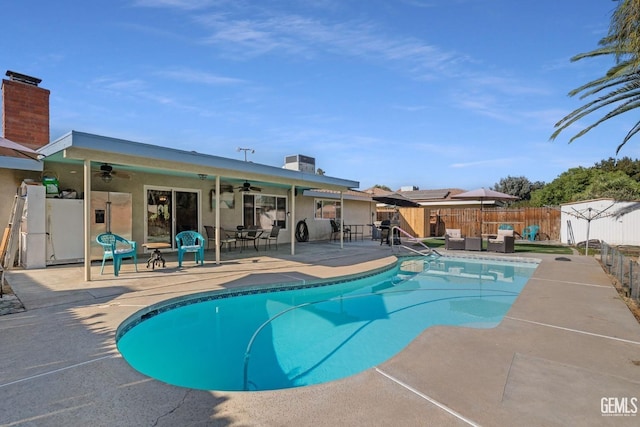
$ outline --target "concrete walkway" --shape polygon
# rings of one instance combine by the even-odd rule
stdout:
[[[141,259],[138,273],[125,261],[118,279],[111,274],[99,275],[99,264],[92,269],[94,281],[86,283],[80,266],[51,267],[41,270],[11,270],[6,278],[26,309],[22,312],[0,316],[0,426],[178,426],[199,425],[232,426],[397,426],[453,425],[637,426],[640,422],[640,327],[598,264],[591,257],[531,255],[543,260],[502,323],[495,328],[482,330],[457,327],[436,327],[428,329],[401,353],[377,367],[348,378],[321,385],[269,392],[207,392],[170,386],[137,373],[118,354],[113,337],[119,324],[131,314],[150,304],[181,295],[207,290],[351,274],[390,264],[395,260],[391,248],[369,241],[348,243],[343,250],[335,243],[299,243],[296,256],[288,255],[289,247],[275,251],[252,251],[224,253],[222,266],[208,262],[201,268],[187,261],[179,271],[174,257],[169,257],[166,269],[148,271]],[[629,403],[626,416],[618,416],[624,403]]]

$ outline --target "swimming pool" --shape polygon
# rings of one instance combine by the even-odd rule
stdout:
[[[392,268],[363,277],[332,284],[325,282],[279,285],[269,287],[206,293],[170,300],[142,310],[123,322],[116,334],[117,347],[127,362],[142,373],[170,384],[197,389],[234,391],[247,390],[268,390],[296,387],[326,382],[356,374],[383,362],[399,352],[429,326],[450,325],[488,329],[499,324],[537,266],[536,262],[441,257],[402,259]]]

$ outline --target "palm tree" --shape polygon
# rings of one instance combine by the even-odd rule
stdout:
[[[608,35],[599,42],[601,48],[574,56],[572,61],[606,55],[614,55],[616,64],[603,76],[569,92],[570,97],[580,94],[580,100],[608,91],[594,100],[573,111],[555,124],[556,131],[552,134],[551,139],[555,139],[561,132],[582,118],[605,107],[612,106],[611,110],[602,117],[573,136],[569,141],[572,142],[603,122],[640,106],[640,0],[618,0],[619,4],[612,16]],[[638,121],[627,134],[616,150],[616,155],[630,138],[640,131],[640,121]]]

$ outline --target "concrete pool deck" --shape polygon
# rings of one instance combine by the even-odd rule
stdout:
[[[0,426],[175,426],[198,425],[233,426],[369,426],[394,424],[403,426],[526,425],[637,426],[640,420],[640,327],[597,262],[589,257],[530,254],[542,262],[501,324],[491,330],[441,326],[426,330],[402,352],[381,365],[354,376],[322,385],[267,392],[206,392],[167,385],[137,373],[118,354],[114,340],[117,326],[131,314],[150,304],[181,295],[207,290],[287,281],[338,276],[368,270],[394,262],[393,250],[374,241],[346,243],[343,250],[335,243],[299,243],[293,257],[285,244],[277,251],[224,252],[222,266],[209,261],[199,268],[187,260],[179,271],[175,257],[167,256],[167,268],[149,271],[140,258],[138,274],[126,260],[117,279],[110,264],[101,277],[99,263],[92,267],[93,282],[84,282],[82,266],[60,266],[37,270],[12,270],[6,273],[10,285],[27,310],[0,317]]]

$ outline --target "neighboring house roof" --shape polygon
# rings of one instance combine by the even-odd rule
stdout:
[[[364,192],[371,195],[372,196],[384,195],[392,193],[393,191],[386,190],[378,187],[371,187],[363,191]]]
[[[395,192],[419,204],[424,207],[435,208],[453,208],[480,207],[480,200],[460,200],[452,199],[453,196],[465,192],[466,190],[455,188],[446,188],[444,189],[416,190],[406,191],[399,191]],[[373,197],[377,196],[381,196],[394,193],[393,191],[384,190],[378,187],[372,187],[364,191]],[[483,204],[486,207],[497,206],[501,203],[492,201],[484,201]],[[382,208],[385,204],[379,203],[377,207]]]
[[[398,192],[409,199],[417,202],[421,201],[438,199],[441,200],[447,198],[450,190],[442,189],[438,189],[434,190],[424,190],[406,191]]]
[[[453,199],[453,196],[465,192],[465,190],[454,188],[448,188],[446,189],[420,190],[404,191],[398,193],[418,203],[423,207],[438,208],[454,208],[458,207],[462,208],[471,207],[476,207],[480,206],[480,200],[461,200]],[[500,203],[498,202],[486,200],[482,203],[486,207],[500,205]]]
[[[201,174],[220,177],[226,182],[235,182],[240,183],[248,179],[254,183],[285,187],[295,186],[301,189],[321,188],[339,190],[355,188],[359,187],[359,182],[350,180],[314,174],[272,166],[228,158],[192,151],[187,151],[80,132],[73,131],[37,150],[44,155],[46,161],[81,164],[86,158],[94,162],[99,162],[122,165],[120,169],[181,176],[197,176]]]
[[[336,191],[320,189],[315,189],[311,190],[305,190],[303,194],[304,196],[308,196],[329,199],[340,199],[340,192]],[[353,200],[373,202],[372,198],[370,194],[362,191],[354,190],[347,190],[341,193],[344,200]]]
[[[422,190],[404,191],[398,192],[407,198],[417,202],[424,201],[442,200],[451,199],[452,196],[463,192],[466,190],[456,189],[434,189],[430,190]]]

